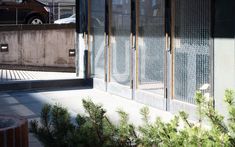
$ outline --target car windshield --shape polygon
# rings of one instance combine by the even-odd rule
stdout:
[[[36,0],[39,2],[45,5],[48,5],[48,2],[46,2],[43,0]]]
[[[16,0],[16,3],[22,3],[24,1],[22,0]]]

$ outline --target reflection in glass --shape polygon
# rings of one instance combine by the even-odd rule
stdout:
[[[211,71],[210,70],[209,38],[210,34],[209,21],[209,13],[210,11],[209,0],[176,0],[175,27],[175,44],[174,61],[175,65],[174,70],[174,94],[175,98],[184,101],[194,103],[194,95],[196,91],[200,89],[203,85],[208,84],[210,80],[209,77]],[[209,91],[210,87],[203,91],[204,93]]]
[[[164,13],[164,9],[165,5],[164,0],[153,0],[149,1],[140,1],[140,5],[139,12],[140,16],[139,21],[139,36],[138,40],[139,54],[139,86],[141,89],[145,89],[150,91],[159,93],[163,95],[164,91],[164,51],[165,47],[164,20],[165,15]]]
[[[93,63],[92,64],[92,74],[97,78],[104,78],[104,51],[105,47],[104,28],[105,9],[105,0],[98,0],[100,1],[95,0],[91,0],[91,16],[90,21],[91,19],[91,23],[90,44],[92,52],[92,58],[91,58]]]
[[[130,0],[126,0],[119,3],[112,3],[112,23],[111,21],[112,27],[112,39],[111,43],[112,49],[112,67],[111,80],[124,85],[129,85],[130,81],[130,21]]]

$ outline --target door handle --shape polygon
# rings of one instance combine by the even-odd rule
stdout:
[[[167,32],[165,38],[166,36],[166,51],[170,53],[171,55],[171,47],[170,42],[170,38]]]

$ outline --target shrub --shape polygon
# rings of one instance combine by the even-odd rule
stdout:
[[[29,123],[31,127],[30,131],[35,134],[38,139],[47,147],[55,146],[59,147],[70,146],[75,146],[72,141],[71,143],[72,138],[75,137],[76,132],[75,131],[75,126],[71,123],[69,114],[67,110],[68,109],[66,109],[59,105],[55,105],[53,106],[46,104],[42,109],[40,119],[40,124],[38,121],[34,120]]]
[[[128,124],[128,114],[123,111],[119,110],[118,112],[120,117],[120,122],[118,126],[113,125],[110,121],[106,115],[106,111],[103,109],[101,105],[97,105],[95,104],[90,100],[83,100],[83,106],[85,110],[88,115],[87,117],[83,117],[79,115],[77,117],[77,123],[79,127],[78,132],[78,133],[80,137],[80,142],[86,146],[115,146],[119,147],[119,146],[123,147],[124,146],[132,146],[132,143],[135,142],[136,138],[134,126],[130,124]]]
[[[88,116],[82,116],[78,114],[76,119],[77,121],[78,127],[79,125],[78,130],[79,142],[85,146],[92,146],[90,147],[97,146],[102,146],[106,145],[106,146],[110,145],[111,147],[112,143],[112,131],[114,128],[114,127],[109,121],[105,114],[106,112],[102,107],[101,105],[97,105],[95,104],[90,100],[83,100],[83,106]]]
[[[235,104],[234,106],[235,95],[232,90],[226,90],[224,99],[228,106],[229,117],[228,122],[228,126],[224,121],[224,117],[217,112],[214,108],[214,104],[213,99],[207,100],[201,92],[197,92],[195,96],[199,117],[198,121],[194,123],[190,122],[188,118],[188,114],[184,112],[180,112],[178,116],[177,115],[169,122],[163,122],[158,117],[154,123],[150,123],[148,118],[149,112],[148,108],[141,109],[141,113],[143,118],[144,125],[139,127],[139,130],[141,135],[139,139],[139,143],[143,146],[169,146],[173,147],[184,146],[202,147],[225,146],[235,146]],[[206,128],[203,122],[205,120],[210,123],[210,128]],[[183,123],[183,128],[179,128],[180,121],[184,122]]]
[[[118,126],[117,126],[115,134],[116,140],[115,142],[116,146],[135,146],[136,144],[137,138],[138,138],[136,134],[134,125],[133,124],[129,124],[128,122],[129,118],[128,120],[128,114],[125,112],[121,110],[119,110],[117,111],[120,117],[120,121]]]
[[[213,99],[206,99],[201,92],[197,92],[195,96],[199,118],[197,122],[190,122],[188,118],[188,114],[184,112],[181,112],[168,122],[163,122],[160,118],[156,118],[155,122],[151,123],[149,120],[149,110],[146,106],[139,111],[142,116],[143,125],[138,127],[138,129],[134,127],[134,125],[129,123],[128,114],[121,110],[117,111],[120,117],[119,125],[115,126],[106,116],[106,112],[101,105],[94,104],[91,100],[83,100],[83,106],[87,115],[77,115],[75,124],[71,124],[71,119],[67,110],[59,105],[45,105],[42,110],[41,114],[40,123],[36,121],[31,121],[31,130],[36,136],[45,146],[72,147],[80,146],[89,147],[97,146],[98,147],[104,146],[125,147],[133,147],[137,146],[140,147],[155,147],[153,146],[168,147],[188,146],[197,147],[220,147],[235,146],[235,93],[231,90],[226,90],[224,99],[227,105],[228,111],[228,119],[226,124],[224,119],[225,118],[214,109],[214,103]],[[204,121],[209,122],[209,127],[205,127]]]
[[[155,122],[154,123],[150,123],[149,120],[149,110],[147,107],[143,107],[140,112],[142,116],[142,119],[144,123],[143,126],[140,126],[139,129],[141,135],[138,143],[142,145],[143,146],[181,146],[182,144],[182,140],[180,135],[178,135],[179,118],[180,117],[176,116],[168,123],[163,122],[160,118],[157,118]]]
[[[134,126],[128,124],[128,115],[121,110],[117,112],[120,114],[120,126],[114,126],[106,116],[106,112],[101,105],[96,105],[90,100],[83,100],[83,106],[88,116],[85,116],[78,114],[76,118],[76,123],[74,124],[71,123],[71,119],[67,110],[59,105],[54,105],[54,106],[46,104],[42,109],[40,117],[40,124],[38,121],[34,120],[30,122],[31,129],[30,130],[43,144],[44,146],[49,147],[53,146],[60,147],[74,147],[78,146],[91,147],[95,146],[99,147],[104,146],[131,146],[131,144],[134,140],[136,138],[134,130]]]

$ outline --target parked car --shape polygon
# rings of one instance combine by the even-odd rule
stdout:
[[[69,24],[76,23],[76,14],[71,15],[70,17],[59,19],[53,22],[56,24]],[[92,23],[93,23],[92,26],[93,27],[103,27],[104,26],[104,22],[97,18],[93,17],[92,18],[91,24]]]
[[[69,17],[60,19],[59,19],[53,22],[56,24],[65,24],[76,23],[76,15],[74,14]]]
[[[41,24],[46,23],[53,22],[53,17],[51,13],[50,14],[50,9],[45,4],[40,2],[36,0],[0,0],[0,24]]]

